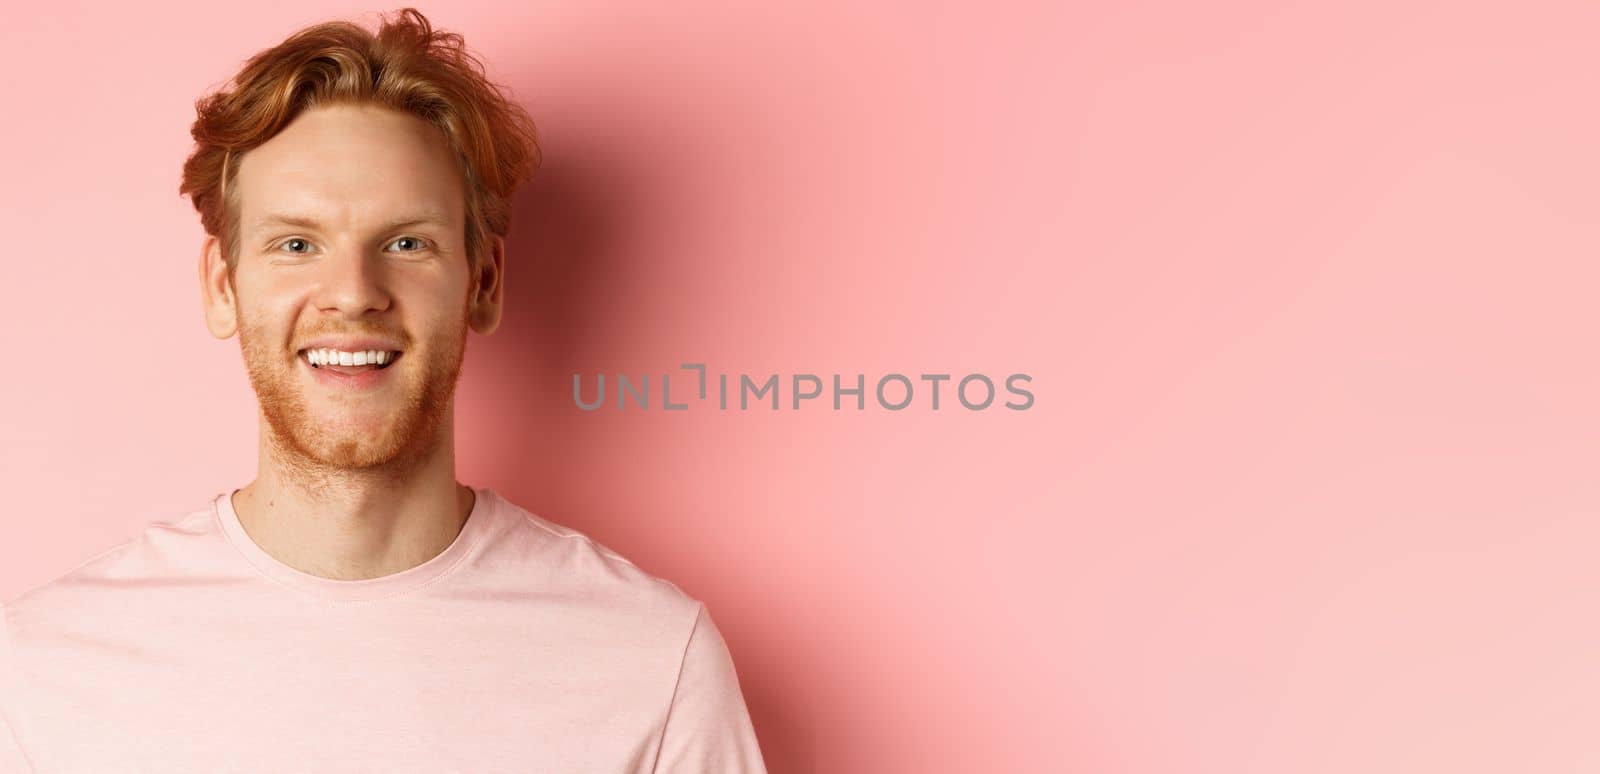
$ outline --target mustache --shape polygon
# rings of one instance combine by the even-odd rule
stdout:
[[[414,342],[411,336],[402,330],[374,327],[339,328],[335,327],[319,327],[297,333],[291,338],[291,342],[307,342],[323,337],[347,339],[352,338],[374,338],[397,342],[405,349],[411,349]]]

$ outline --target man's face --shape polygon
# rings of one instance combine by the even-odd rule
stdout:
[[[241,347],[250,379],[279,450],[304,464],[350,469],[384,467],[403,471],[433,448],[452,417],[452,399],[464,352],[472,290],[465,244],[464,188],[442,133],[418,118],[374,106],[335,105],[308,110],[277,135],[241,158],[235,182],[239,208],[239,254],[234,286]],[[344,367],[314,364],[309,349],[383,350],[383,366]]]

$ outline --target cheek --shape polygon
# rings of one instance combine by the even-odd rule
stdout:
[[[248,329],[259,338],[269,335],[274,330],[282,327],[281,323],[277,322],[281,317],[277,310],[247,304],[240,307],[241,327]]]
[[[281,307],[267,307],[242,301],[239,307],[239,324],[241,343],[247,353],[258,358],[276,358],[293,338],[293,317],[289,310]]]
[[[270,326],[273,322],[292,318],[293,311],[305,296],[305,291],[290,279],[266,274],[246,277],[242,269],[235,290],[236,301],[242,318],[248,318],[262,327]]]
[[[415,312],[421,320],[419,328],[414,331],[419,337],[448,339],[453,337],[456,329],[463,326],[467,311],[470,307],[471,297],[465,278],[452,277],[450,282],[440,282],[426,288],[418,287],[396,295],[395,302]]]

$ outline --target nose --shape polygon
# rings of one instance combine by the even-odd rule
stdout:
[[[320,311],[337,313],[346,318],[359,319],[370,311],[385,311],[392,300],[387,290],[382,260],[378,257],[356,248],[338,249],[317,265],[318,278],[315,304]]]

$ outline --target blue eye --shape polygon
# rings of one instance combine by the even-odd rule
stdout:
[[[303,245],[308,250],[310,246],[308,241],[300,238],[294,238],[287,240],[280,245],[280,248],[296,244]],[[302,250],[290,250],[290,252],[297,253],[305,252]]]
[[[425,241],[419,238],[407,236],[399,238],[390,243],[392,245],[398,245],[404,243],[408,243],[413,246],[408,249],[402,247],[401,252],[414,252],[423,249],[426,245]]]

